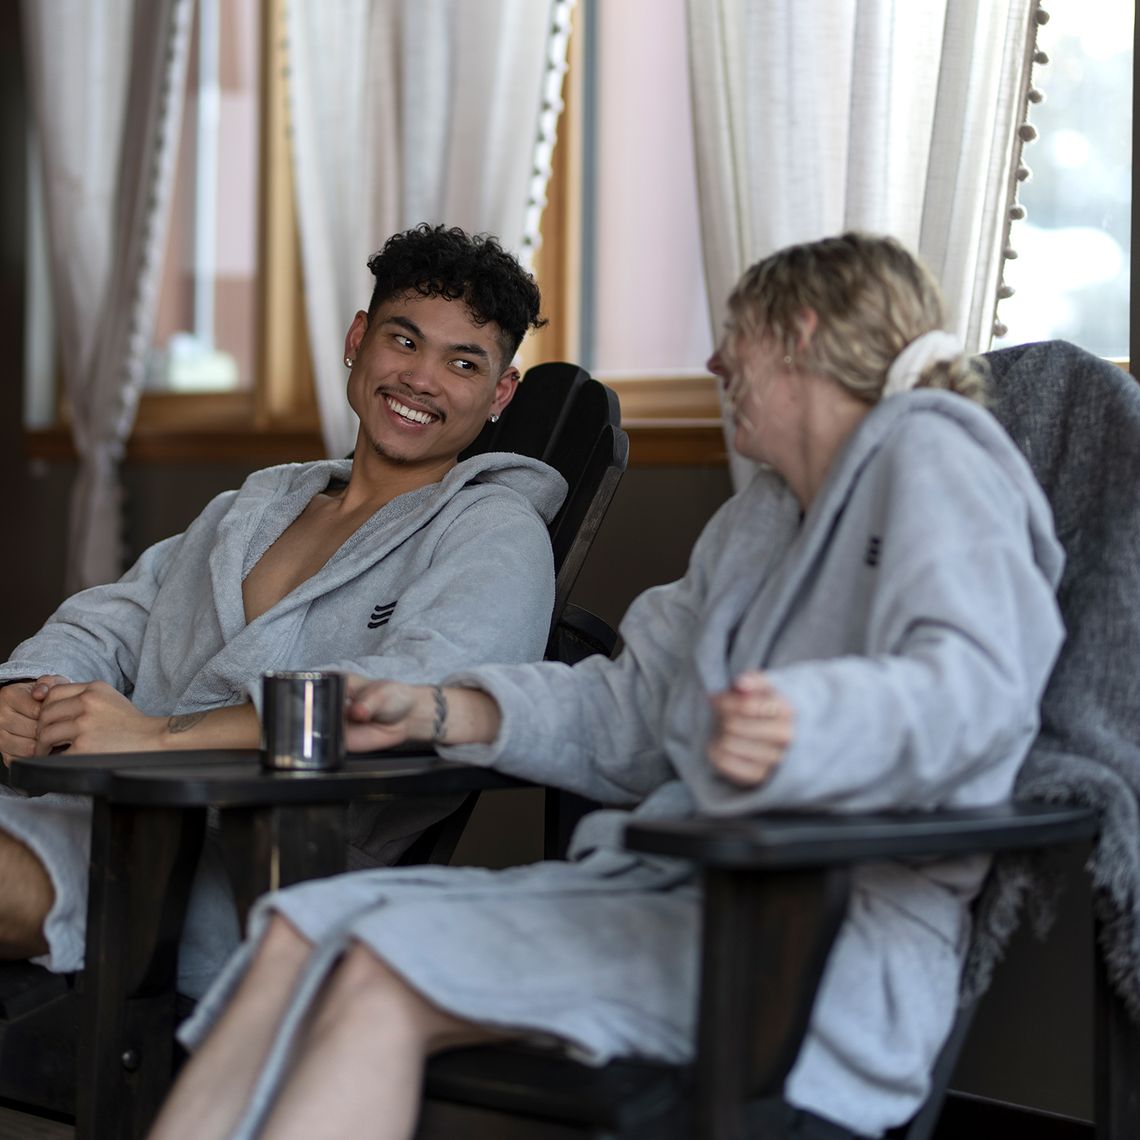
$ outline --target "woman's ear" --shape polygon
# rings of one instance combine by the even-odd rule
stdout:
[[[813,309],[803,308],[795,319],[796,333],[796,343],[797,351],[801,351],[807,348],[818,326],[818,315]]]

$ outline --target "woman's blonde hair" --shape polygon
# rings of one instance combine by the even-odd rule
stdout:
[[[829,376],[869,404],[880,400],[889,366],[908,344],[924,333],[941,328],[944,320],[941,293],[931,273],[894,238],[849,232],[836,237],[786,247],[748,268],[729,297],[728,309],[743,332],[750,336],[773,335],[785,353],[801,365]],[[926,365],[915,387],[942,388],[984,404],[986,374],[983,363],[964,354]],[[805,310],[813,311],[819,321],[806,347],[800,347],[800,319]]]

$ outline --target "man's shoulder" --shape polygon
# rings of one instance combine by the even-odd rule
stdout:
[[[567,482],[556,469],[540,460],[510,452],[489,452],[471,457],[456,465],[444,482],[444,487],[467,498],[492,498],[504,504],[513,501],[537,513],[544,523],[550,523],[567,495]]]
[[[317,461],[319,462],[283,464],[256,470],[249,474],[239,486],[219,493],[205,505],[186,530],[186,537],[201,536],[212,532],[223,525],[223,520],[239,516],[258,515],[273,508],[274,504],[311,486],[313,491],[326,484],[339,470],[336,461]]]

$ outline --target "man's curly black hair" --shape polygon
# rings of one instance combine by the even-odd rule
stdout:
[[[469,235],[460,228],[424,223],[388,238],[381,250],[370,257],[368,265],[376,280],[368,310],[371,319],[379,306],[395,296],[414,292],[425,298],[438,297],[464,301],[478,326],[493,322],[501,329],[502,367],[506,369],[530,327],[539,328],[547,322],[539,316],[541,299],[539,289],[531,274],[489,234]]]

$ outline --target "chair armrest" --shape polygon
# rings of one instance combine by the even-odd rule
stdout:
[[[631,822],[626,828],[625,845],[633,850],[688,859],[710,868],[746,870],[783,870],[842,865],[886,859],[1019,850],[1047,847],[1093,837],[1098,829],[1097,813],[1085,807],[1036,803],[1009,803],[985,808],[857,814],[778,814],[725,818],[702,816],[683,820]]]
[[[1038,804],[1007,804],[980,809],[861,814],[776,814],[739,818],[700,817],[673,821],[635,821],[626,827],[625,844],[633,850],[688,859],[699,865],[704,883],[701,986],[695,1094],[698,1135],[716,1135],[714,1122],[742,1118],[747,1104],[757,1097],[779,1094],[801,1048],[827,960],[847,909],[854,863],[886,859],[1031,849],[1087,839],[1097,832],[1097,813],[1084,808]]]
[[[568,602],[552,628],[544,659],[573,664],[595,654],[612,657],[618,642],[618,636],[610,625],[590,611]]]

